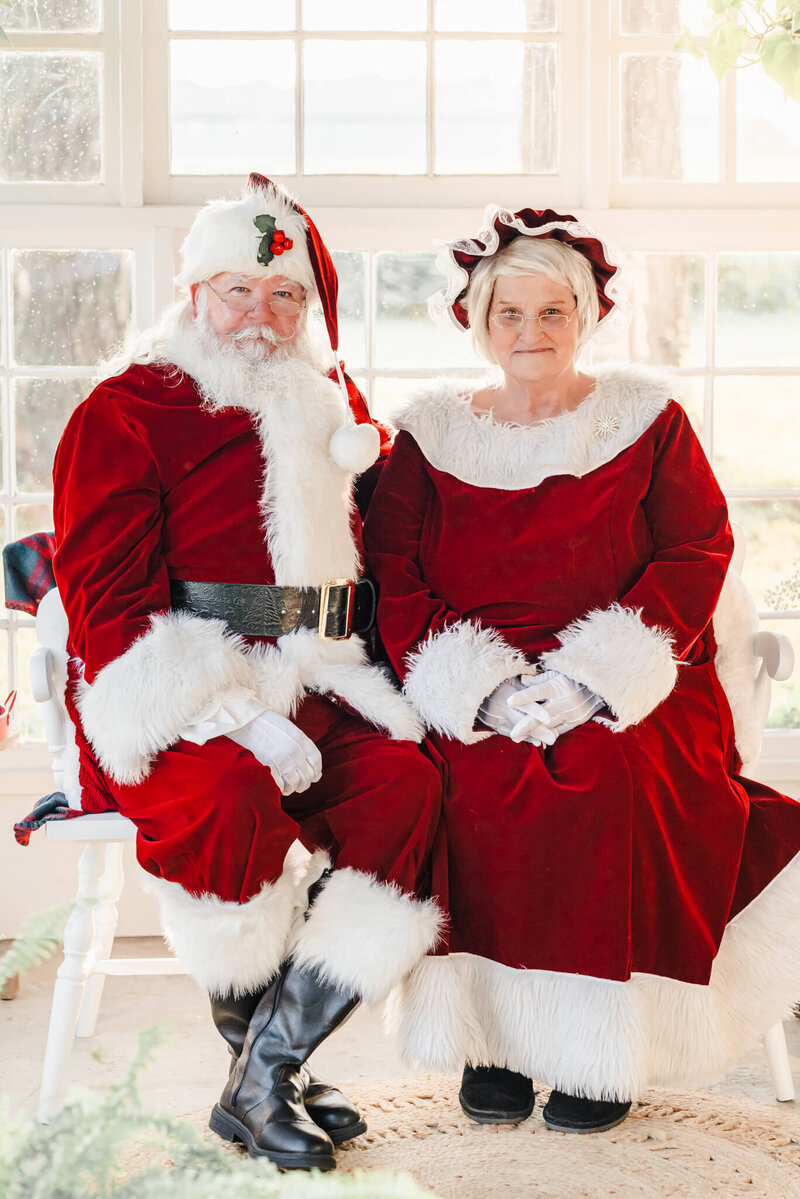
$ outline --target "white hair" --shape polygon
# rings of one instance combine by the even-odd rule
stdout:
[[[464,304],[468,314],[474,345],[482,356],[492,362],[496,361],[489,334],[488,317],[497,278],[522,275],[540,275],[568,288],[576,300],[578,336],[576,353],[580,351],[593,335],[599,319],[599,306],[596,281],[589,260],[578,251],[554,238],[518,236],[502,250],[480,261],[474,269]]]

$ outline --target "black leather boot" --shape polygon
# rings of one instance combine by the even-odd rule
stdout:
[[[462,1109],[474,1121],[485,1124],[518,1123],[530,1116],[534,1108],[535,1096],[532,1081],[523,1075],[505,1068],[480,1066],[476,1068],[468,1064],[464,1068],[459,1098]]]
[[[542,1113],[546,1126],[552,1130],[568,1133],[586,1134],[604,1131],[613,1128],[624,1120],[630,1109],[632,1103],[624,1101],[599,1101],[567,1094],[553,1089]]]
[[[305,1086],[304,1063],[316,1047],[346,1018],[359,1001],[287,961],[275,981],[264,993],[252,1014],[244,1044],[218,1104],[213,1109],[209,1123],[212,1130],[228,1141],[243,1141],[252,1156],[264,1156],[283,1168],[317,1168],[324,1171],[335,1168],[332,1140],[309,1116],[304,1104]]]
[[[367,1131],[367,1126],[355,1105],[337,1089],[317,1078],[306,1066],[303,1071],[303,1079],[306,1084],[304,1102],[308,1113],[316,1124],[327,1133],[336,1146]],[[260,1000],[267,990],[276,986],[279,975],[264,990],[239,996],[231,994],[211,999],[212,1014],[216,1027],[228,1044],[233,1059],[231,1070],[241,1053],[251,1018]]]

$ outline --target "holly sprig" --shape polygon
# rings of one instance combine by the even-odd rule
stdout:
[[[277,228],[276,219],[268,213],[254,217],[253,223],[262,235],[257,254],[257,260],[260,265],[267,266],[272,262],[274,258],[293,248],[293,240],[286,237],[285,232]]]

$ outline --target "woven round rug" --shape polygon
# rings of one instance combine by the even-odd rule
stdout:
[[[727,1199],[800,1199],[800,1113],[793,1104],[757,1104],[705,1092],[677,1094],[652,1090],[621,1125],[605,1133],[579,1137],[547,1131],[540,1116],[548,1092],[537,1093],[535,1114],[518,1126],[483,1126],[473,1123],[461,1111],[456,1098],[460,1080],[457,1076],[431,1076],[352,1083],[341,1088],[359,1105],[368,1123],[368,1132],[337,1149],[338,1171],[373,1170],[408,1173],[440,1199],[592,1199],[634,1196],[649,1199],[693,1199],[712,1195]],[[207,1124],[209,1108],[185,1117],[202,1129]]]

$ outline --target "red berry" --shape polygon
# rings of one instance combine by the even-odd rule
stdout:
[[[271,248],[274,255],[281,255],[284,251],[284,246],[279,244],[273,244]]]
[[[283,242],[285,239],[285,235],[283,231],[279,230],[275,230],[273,237],[274,242]]]
[[[291,250],[293,246],[293,241],[290,239],[285,239],[283,246],[285,250]]]

